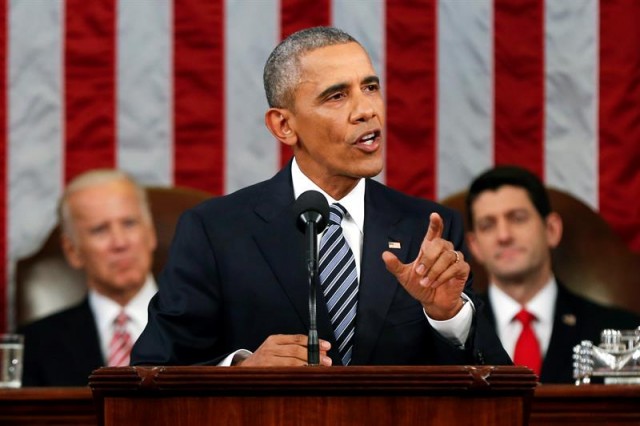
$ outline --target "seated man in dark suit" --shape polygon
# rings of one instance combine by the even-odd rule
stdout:
[[[318,311],[321,365],[430,364],[510,363],[491,327],[477,315],[465,253],[463,225],[459,214],[433,202],[403,195],[370,179],[382,171],[385,113],[379,79],[364,48],[348,34],[333,28],[312,28],[293,34],[276,47],[265,65],[264,80],[269,106],[264,121],[275,138],[293,149],[294,159],[273,178],[227,196],[212,199],[185,213],[179,222],[166,267],[159,279],[159,291],[150,304],[148,325],[134,347],[131,361],[135,364],[182,365],[301,366],[307,364],[308,296],[304,234],[298,231],[292,206],[299,195],[308,190],[316,190],[332,205],[329,225],[319,240],[320,285]]]
[[[156,246],[156,236],[145,192],[128,174],[114,170],[94,170],[78,176],[69,183],[60,202],[61,243],[68,262],[73,268],[84,270],[89,295],[80,304],[29,324],[21,330],[25,337],[23,386],[85,386],[92,370],[104,365],[128,365],[131,346],[146,325],[148,302],[156,291],[156,284],[151,274],[152,256]]]
[[[635,315],[617,309],[601,306],[569,292],[553,275],[550,250],[558,245],[562,236],[562,218],[552,210],[545,187],[535,175],[520,167],[500,166],[481,174],[471,184],[466,201],[470,230],[468,240],[472,255],[487,268],[490,283],[486,299],[489,309],[485,310],[495,325],[504,347],[516,364],[523,364],[533,369],[543,383],[572,383],[572,348],[583,340],[590,340],[595,344],[600,343],[600,333],[604,328],[633,329],[640,325],[640,319]]]

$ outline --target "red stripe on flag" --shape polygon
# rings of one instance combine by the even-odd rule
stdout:
[[[7,270],[7,248],[8,244],[7,231],[7,164],[8,160],[7,149],[7,106],[8,102],[7,85],[7,56],[8,52],[7,45],[8,34],[7,15],[7,5],[6,0],[0,0],[0,314],[0,331],[7,331],[7,324],[9,312],[7,308],[8,281]]]
[[[599,206],[601,214],[630,246],[634,251],[640,251],[640,173],[638,173],[640,162],[640,108],[640,26],[640,2],[633,0],[600,2],[600,20],[599,137]]]
[[[307,0],[281,0],[281,39],[284,39],[295,32],[309,27],[330,25],[331,7],[331,0],[325,0],[309,1]],[[285,166],[292,156],[292,152],[291,148],[281,143],[280,160],[281,166]]]
[[[219,194],[224,193],[224,138],[225,132],[224,111],[224,0],[205,1],[201,0],[180,0],[174,9],[174,181],[176,185],[191,187]]]
[[[494,28],[495,116],[495,164],[516,164],[527,168],[543,179],[544,176],[544,0],[494,0]]]
[[[65,180],[68,181],[81,172],[98,167],[113,167],[115,163],[115,98],[116,88],[115,81],[116,55],[115,48],[116,0],[93,1],[79,0],[66,0],[65,5],[65,127],[66,139],[65,162]]]
[[[436,48],[437,21],[435,1],[427,0],[404,2],[388,0],[386,4],[386,65],[387,139],[386,184],[413,195],[431,198],[435,197],[436,177],[435,146],[436,124],[435,106],[437,94],[436,83]]]

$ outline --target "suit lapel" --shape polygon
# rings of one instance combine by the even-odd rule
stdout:
[[[573,347],[579,339],[576,326],[576,316],[573,308],[567,301],[567,297],[563,294],[565,291],[559,283],[558,288],[558,293],[554,315],[554,321],[551,338],[549,344],[548,350],[543,361],[541,376],[540,381],[544,382],[557,381],[560,376],[570,381],[572,372],[572,359]]]
[[[482,302],[483,306],[481,306],[482,310],[481,310],[486,319],[490,322],[494,329],[497,329],[493,308],[488,295],[488,291],[477,294],[478,299]]]
[[[412,236],[410,232],[400,230],[401,216],[386,199],[380,186],[367,181],[365,196],[365,211],[364,236],[356,322],[356,327],[352,360],[353,364],[367,364],[378,339],[388,311],[399,285],[393,275],[387,271],[382,258],[382,253],[387,250],[391,251],[403,262],[407,262],[408,251],[412,241]],[[399,243],[400,248],[394,248],[390,250],[390,242]]]
[[[304,234],[298,230],[292,208],[294,201],[293,187],[291,181],[290,167],[286,167],[270,180],[264,192],[264,196],[256,205],[255,212],[262,222],[264,226],[258,226],[254,236],[255,240],[263,255],[273,272],[279,284],[287,295],[305,329],[309,328],[309,315],[308,300],[309,292],[308,279],[304,259]],[[317,304],[318,331],[320,338],[332,341],[332,346],[336,347],[331,325],[323,299],[319,296]]]
[[[68,342],[65,346],[69,349],[67,353],[71,358],[67,361],[73,366],[75,370],[81,372],[91,371],[101,365],[106,365],[103,356],[98,337],[98,333],[94,317],[89,306],[88,299],[85,298],[74,316],[67,319],[71,320],[66,328],[68,330],[74,330],[73,333],[63,333]],[[77,342],[83,342],[80,346]]]

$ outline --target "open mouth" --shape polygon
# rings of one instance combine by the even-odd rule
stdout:
[[[355,143],[363,145],[368,146],[372,146],[375,141],[380,137],[380,130],[376,130],[365,134],[359,138]]]

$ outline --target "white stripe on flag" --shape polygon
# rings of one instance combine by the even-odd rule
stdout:
[[[62,79],[62,49],[63,7],[61,1],[23,1],[10,3],[9,18],[9,126],[8,163],[9,197],[10,253],[12,257],[23,256],[34,250],[56,222],[56,203],[62,187],[63,116]]]
[[[598,49],[598,0],[575,0],[570,2],[546,1],[545,6],[545,15],[546,28],[545,34],[546,98],[545,129],[546,150],[545,155],[545,170],[546,182],[550,185],[569,191],[594,208],[598,206]]]
[[[467,187],[474,176],[493,165],[493,17],[491,0],[471,1],[439,1],[438,6],[438,61],[437,150],[437,176],[436,199],[440,199]]]
[[[262,70],[269,54],[280,38],[279,2],[226,0],[225,15],[225,105],[224,110],[226,123],[225,140],[225,192],[228,193],[271,177],[279,168],[280,150],[279,142],[274,139],[264,125],[264,116],[267,106],[262,80]]]
[[[117,83],[117,166],[131,173],[143,184],[173,185],[172,98],[172,9],[170,0],[157,0],[153,2],[140,2],[120,0],[117,7]]]
[[[334,0],[331,8],[332,14],[332,25],[347,32],[360,42],[368,52],[374,68],[380,78],[382,90],[386,87],[384,74],[385,70],[385,9],[383,0],[375,0],[358,2],[346,0]],[[385,170],[383,170],[375,179],[384,183],[384,178]]]
[[[13,274],[14,261],[36,250],[56,222],[56,205],[62,186],[63,115],[62,80],[62,50],[63,6],[60,0],[43,0],[39,1],[16,1],[9,3],[8,59],[8,142],[7,146],[8,202],[7,220],[8,224],[9,290],[9,319],[14,320]]]

